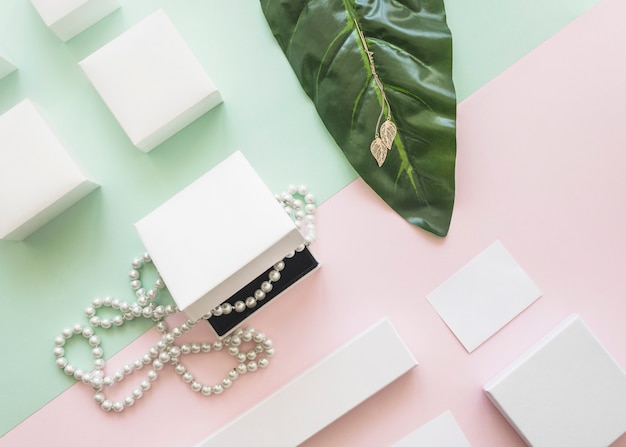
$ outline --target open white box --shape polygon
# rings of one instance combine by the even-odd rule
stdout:
[[[537,447],[565,446],[570,447],[606,447],[626,432],[626,374],[577,315],[573,315],[563,322],[535,346],[484,386],[487,395],[529,445]]]
[[[64,42],[66,42],[96,23],[120,7],[117,0],[31,0],[31,2],[47,26]]]
[[[80,62],[81,67],[118,122],[136,147],[147,153],[223,101],[221,95],[171,21],[160,9]]]
[[[134,225],[141,239],[179,308],[191,319],[197,320],[248,284],[259,275],[304,242],[303,236],[250,164],[240,152],[236,152]]]
[[[21,240],[26,237],[75,203],[97,187],[96,183],[88,179],[79,168],[50,128],[31,101],[25,100],[0,116],[0,216],[0,239],[13,240]]]
[[[0,80],[17,69],[15,66],[6,55],[4,50],[0,46]]]
[[[412,369],[418,364],[388,319],[384,318],[312,367],[251,409],[201,443],[196,447],[249,446],[260,447],[293,447],[303,442]]]

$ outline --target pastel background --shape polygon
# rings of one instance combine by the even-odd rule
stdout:
[[[92,173],[102,187],[22,243],[0,241],[0,334],[4,340],[0,384],[0,445],[82,444],[109,445],[113,437],[119,445],[193,445],[387,314],[420,363],[419,367],[311,439],[306,445],[390,445],[446,410],[451,410],[472,446],[522,446],[522,441],[481,391],[482,385],[570,313],[578,312],[624,369],[626,365],[626,329],[623,324],[626,238],[624,127],[626,30],[621,22],[626,6],[621,0],[446,1],[454,39],[454,78],[459,97],[457,187],[456,207],[449,236],[441,240],[409,225],[395,215],[354,173],[324,128],[269,31],[256,1],[125,0],[121,9],[64,45],[46,28],[27,0],[0,1],[0,43],[19,70],[0,81],[0,114],[28,96],[43,108],[50,124],[82,166]],[[131,297],[127,277],[131,259],[143,251],[132,224],[168,198],[235,150],[242,150],[273,191],[283,190],[289,182],[307,183],[322,203],[318,215],[318,240],[312,248],[324,267],[253,318],[252,324],[268,332],[279,351],[270,368],[242,380],[218,399],[201,399],[167,371],[137,407],[121,414],[104,414],[92,402],[91,391],[64,376],[55,366],[52,341],[62,328],[85,320],[83,310],[95,296]],[[225,102],[147,155],[134,148],[78,67],[77,62],[158,8],[165,10],[222,93]],[[541,298],[471,355],[466,352],[425,299],[427,294],[498,238],[544,293]],[[116,366],[138,354],[155,341],[156,331],[141,323],[107,333],[103,347]],[[222,372],[224,358],[196,358],[197,366]],[[196,340],[212,336],[207,329],[192,334]],[[624,436],[615,445],[626,446]]]

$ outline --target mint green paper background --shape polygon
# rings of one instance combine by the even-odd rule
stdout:
[[[52,353],[53,339],[64,327],[86,322],[83,311],[93,297],[108,295],[122,299],[132,299],[127,277],[131,259],[143,251],[132,224],[237,149],[243,152],[274,192],[291,183],[307,183],[322,202],[357,177],[317,116],[270,33],[256,0],[120,0],[121,9],[64,45],[46,27],[27,0],[1,0],[0,5],[0,42],[19,70],[0,81],[0,114],[27,97],[40,105],[49,123],[81,166],[103,186],[23,242],[0,241],[0,335],[2,339],[2,362],[0,366],[0,434],[4,434],[75,382],[57,370]],[[79,69],[77,62],[158,8],[165,10],[222,93],[226,101],[147,155],[134,148]],[[478,2],[447,0],[446,4],[454,40],[454,80],[460,102],[597,1],[593,0],[482,0]],[[109,357],[144,332],[149,325],[135,322],[104,335],[104,350]],[[73,351],[79,359],[87,359],[85,346],[75,345]]]

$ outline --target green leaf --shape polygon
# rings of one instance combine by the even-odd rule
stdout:
[[[447,235],[454,202],[454,175],[456,151],[456,100],[452,77],[452,48],[451,35],[446,23],[443,0],[261,0],[261,6],[272,31],[294,70],[308,96],[312,99],[323,122],[354,168],[376,193],[409,222],[440,236]],[[396,124],[398,132],[381,168],[370,151],[382,105],[382,97],[371,72],[367,55],[354,23],[355,18],[363,32],[392,111],[392,121]]]

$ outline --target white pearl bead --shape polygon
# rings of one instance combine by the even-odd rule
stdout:
[[[290,252],[284,257],[289,258],[293,258],[295,255],[295,251],[292,251]]]
[[[138,370],[142,368],[143,367],[143,363],[140,359],[133,361],[133,365],[134,369]]]
[[[64,355],[65,351],[62,347],[56,347],[53,352],[56,357],[61,357]]]
[[[164,365],[164,363],[160,360],[156,359],[158,360],[154,360],[152,364],[153,365],[153,369],[157,371],[162,369]]]
[[[113,374],[113,379],[118,382],[123,380],[124,376],[123,372],[117,371]]]
[[[191,385],[191,389],[195,392],[199,392],[202,388],[202,384],[196,381],[193,381]]]
[[[212,393],[215,394],[221,394],[224,390],[223,386],[219,384],[217,384],[212,387]]]
[[[294,208],[299,211],[297,211],[296,212],[296,217],[300,211],[299,210],[304,206],[303,202],[299,199],[295,199],[293,202],[293,208]]]
[[[207,342],[203,342],[201,345],[201,351],[206,353],[211,351],[211,344]]]
[[[244,374],[247,372],[247,368],[246,364],[242,363],[238,365],[237,365],[236,369],[239,374]]]
[[[140,258],[136,258],[134,259],[133,259],[131,264],[134,269],[138,269],[142,267],[143,263],[141,259]]]
[[[193,376],[191,373],[187,372],[182,375],[182,380],[187,383],[191,382],[193,380]]]
[[[256,361],[250,361],[249,363],[248,361],[247,367],[248,371],[252,372],[256,371],[258,366]]]
[[[108,296],[102,299],[102,305],[106,307],[111,307],[112,303],[112,298]]]
[[[239,374],[236,369],[233,369],[228,372],[228,378],[232,380],[236,380],[239,376]]]
[[[62,357],[56,360],[56,365],[60,368],[64,368],[66,367],[68,363],[66,358]]]
[[[103,352],[102,348],[98,347],[92,349],[92,354],[94,358],[100,358],[103,356]]]
[[[146,293],[146,296],[148,300],[154,300],[157,296],[157,291],[153,289],[149,289]]]
[[[265,299],[266,295],[266,293],[259,289],[257,289],[254,293],[254,298],[258,300],[262,300]]]
[[[152,363],[152,359],[150,355],[148,354],[144,354],[141,358],[142,363],[145,365]]]
[[[229,354],[233,356],[236,356],[239,352],[239,348],[235,346],[230,346],[228,350]]]
[[[246,342],[248,342],[252,340],[252,338],[253,334],[251,332],[247,331],[241,335],[242,340]]]
[[[260,358],[257,363],[260,368],[266,368],[269,364],[269,360],[265,358]]]
[[[255,360],[257,356],[257,353],[254,351],[248,351],[246,355],[248,360]]]
[[[158,377],[158,373],[154,370],[150,370],[149,372],[148,370],[147,376],[148,380],[153,381],[155,381]]]
[[[302,184],[298,186],[298,192],[299,194],[304,196],[305,195],[308,193],[308,187],[304,184]]]
[[[81,381],[84,374],[83,370],[79,369],[76,369],[73,374],[74,378],[78,381]]]
[[[69,339],[72,335],[72,330],[68,328],[64,328],[62,331],[62,336],[67,339]]]
[[[134,398],[130,396],[126,396],[124,399],[124,402],[125,406],[129,407],[135,404],[135,399]]]
[[[185,365],[179,364],[175,366],[175,372],[180,375],[184,374],[186,371]]]
[[[141,389],[137,388],[132,390],[132,397],[136,400],[141,398],[143,395],[143,393]]]
[[[315,195],[309,192],[304,197],[304,199],[307,204],[311,204],[315,203],[316,200]]]
[[[103,385],[106,386],[111,386],[114,382],[114,381],[113,377],[109,376],[107,376],[103,378]]]
[[[105,398],[104,394],[100,393],[96,393],[94,396],[94,401],[99,404],[101,404],[103,401],[104,403]]]
[[[86,327],[88,328],[84,328],[82,332],[83,337],[88,338],[89,338],[94,335],[94,332],[92,328]]]
[[[169,355],[174,358],[179,357],[181,353],[181,351],[179,347],[177,346],[173,346],[169,351]]]
[[[223,344],[222,341],[218,340],[217,339],[214,343],[213,341],[212,349],[218,351],[222,349],[223,348]]]
[[[198,343],[192,343],[191,346],[191,352],[196,354],[199,353],[200,353],[201,349],[200,344]]]
[[[263,292],[267,293],[271,291],[273,287],[271,283],[267,281],[263,281],[265,282],[262,282],[261,287],[260,287]]]
[[[64,369],[64,373],[69,376],[73,376],[75,370],[73,366],[68,364],[69,365],[66,365]]]
[[[188,344],[182,344],[180,348],[182,354],[187,354],[191,353],[191,346]]]
[[[151,383],[147,380],[142,380],[140,384],[140,389],[141,387],[142,391],[146,391],[150,389],[151,387]]]
[[[257,332],[253,337],[253,340],[257,343],[261,343],[265,341],[266,339],[265,334],[261,332]]]
[[[298,189],[296,185],[290,184],[287,188],[287,192],[293,195],[294,193],[295,195],[298,191]]]
[[[305,223],[310,224],[314,223],[315,221],[315,215],[313,214],[307,214],[304,219]]]
[[[274,264],[273,268],[278,271],[280,272],[281,271],[285,268],[285,264],[284,261],[280,261],[275,264]]]
[[[143,261],[148,263],[153,261],[149,253],[145,252],[142,257],[143,257]]]
[[[123,402],[117,401],[114,404],[113,402],[112,410],[113,408],[114,412],[118,412],[118,413],[124,410],[124,406]]]
[[[247,359],[247,357],[245,353],[238,353],[236,357],[239,363],[242,363],[246,361]]]
[[[231,379],[229,378],[224,378],[221,383],[222,387],[226,389],[231,387],[233,383]]]
[[[267,349],[272,348],[273,344],[272,340],[268,339],[267,339],[261,343],[264,349]]]
[[[111,320],[107,318],[103,318],[100,323],[100,326],[105,329],[106,329],[110,328],[112,324]]]
[[[89,344],[93,347],[95,347],[99,345],[100,344],[100,340],[98,336],[94,335],[92,335],[89,339]]]
[[[233,309],[231,304],[229,303],[224,303],[220,306],[224,315],[227,315],[231,313]]]
[[[237,301],[234,306],[235,310],[235,311],[240,313],[244,311],[246,308],[246,306],[244,302],[242,301]]]
[[[114,309],[119,309],[121,303],[119,299],[113,299],[111,302],[111,307]]]
[[[141,286],[141,282],[138,280],[132,280],[130,283],[131,288],[134,290],[138,290]]]
[[[212,391],[212,387],[207,385],[201,388],[201,392],[204,396],[208,396],[210,395]]]
[[[256,299],[253,297],[249,297],[247,298],[246,299],[245,304],[248,308],[252,308],[256,307],[257,303]]]
[[[281,274],[276,270],[271,270],[268,276],[269,278],[272,282],[276,282],[281,278]]]
[[[104,359],[100,358],[94,361],[94,368],[98,370],[100,370],[104,368],[105,363]]]
[[[122,317],[123,316],[117,315],[115,316],[114,316],[112,320],[111,319],[113,325],[118,327],[122,325],[123,325],[124,321]]]
[[[55,345],[60,347],[65,345],[65,338],[61,336],[57,336],[56,338],[55,336],[54,343]]]
[[[92,306],[97,309],[98,307],[99,309],[102,305],[102,300],[99,298],[94,298],[92,302]]]
[[[275,353],[275,352],[274,348],[270,348],[265,351],[265,355],[268,357],[272,357]]]
[[[94,307],[90,306],[85,309],[85,313],[87,317],[92,317],[95,315],[96,311]]]
[[[223,310],[221,306],[219,306],[211,310],[212,315],[218,317],[222,315],[223,314]]]
[[[165,286],[165,284],[162,278],[158,278],[155,282],[155,287],[158,289],[163,289]]]
[[[112,401],[108,400],[106,400],[101,403],[101,408],[105,411],[109,411],[111,410],[113,405]]]
[[[129,278],[132,280],[138,280],[140,276],[139,270],[133,269],[129,271]]]
[[[130,364],[126,364],[125,366],[124,364],[122,371],[123,369],[124,374],[128,375],[128,374],[132,373],[134,369],[133,368]]]
[[[312,214],[316,210],[316,206],[314,204],[310,203],[306,205],[305,205],[304,209],[307,214]]]

